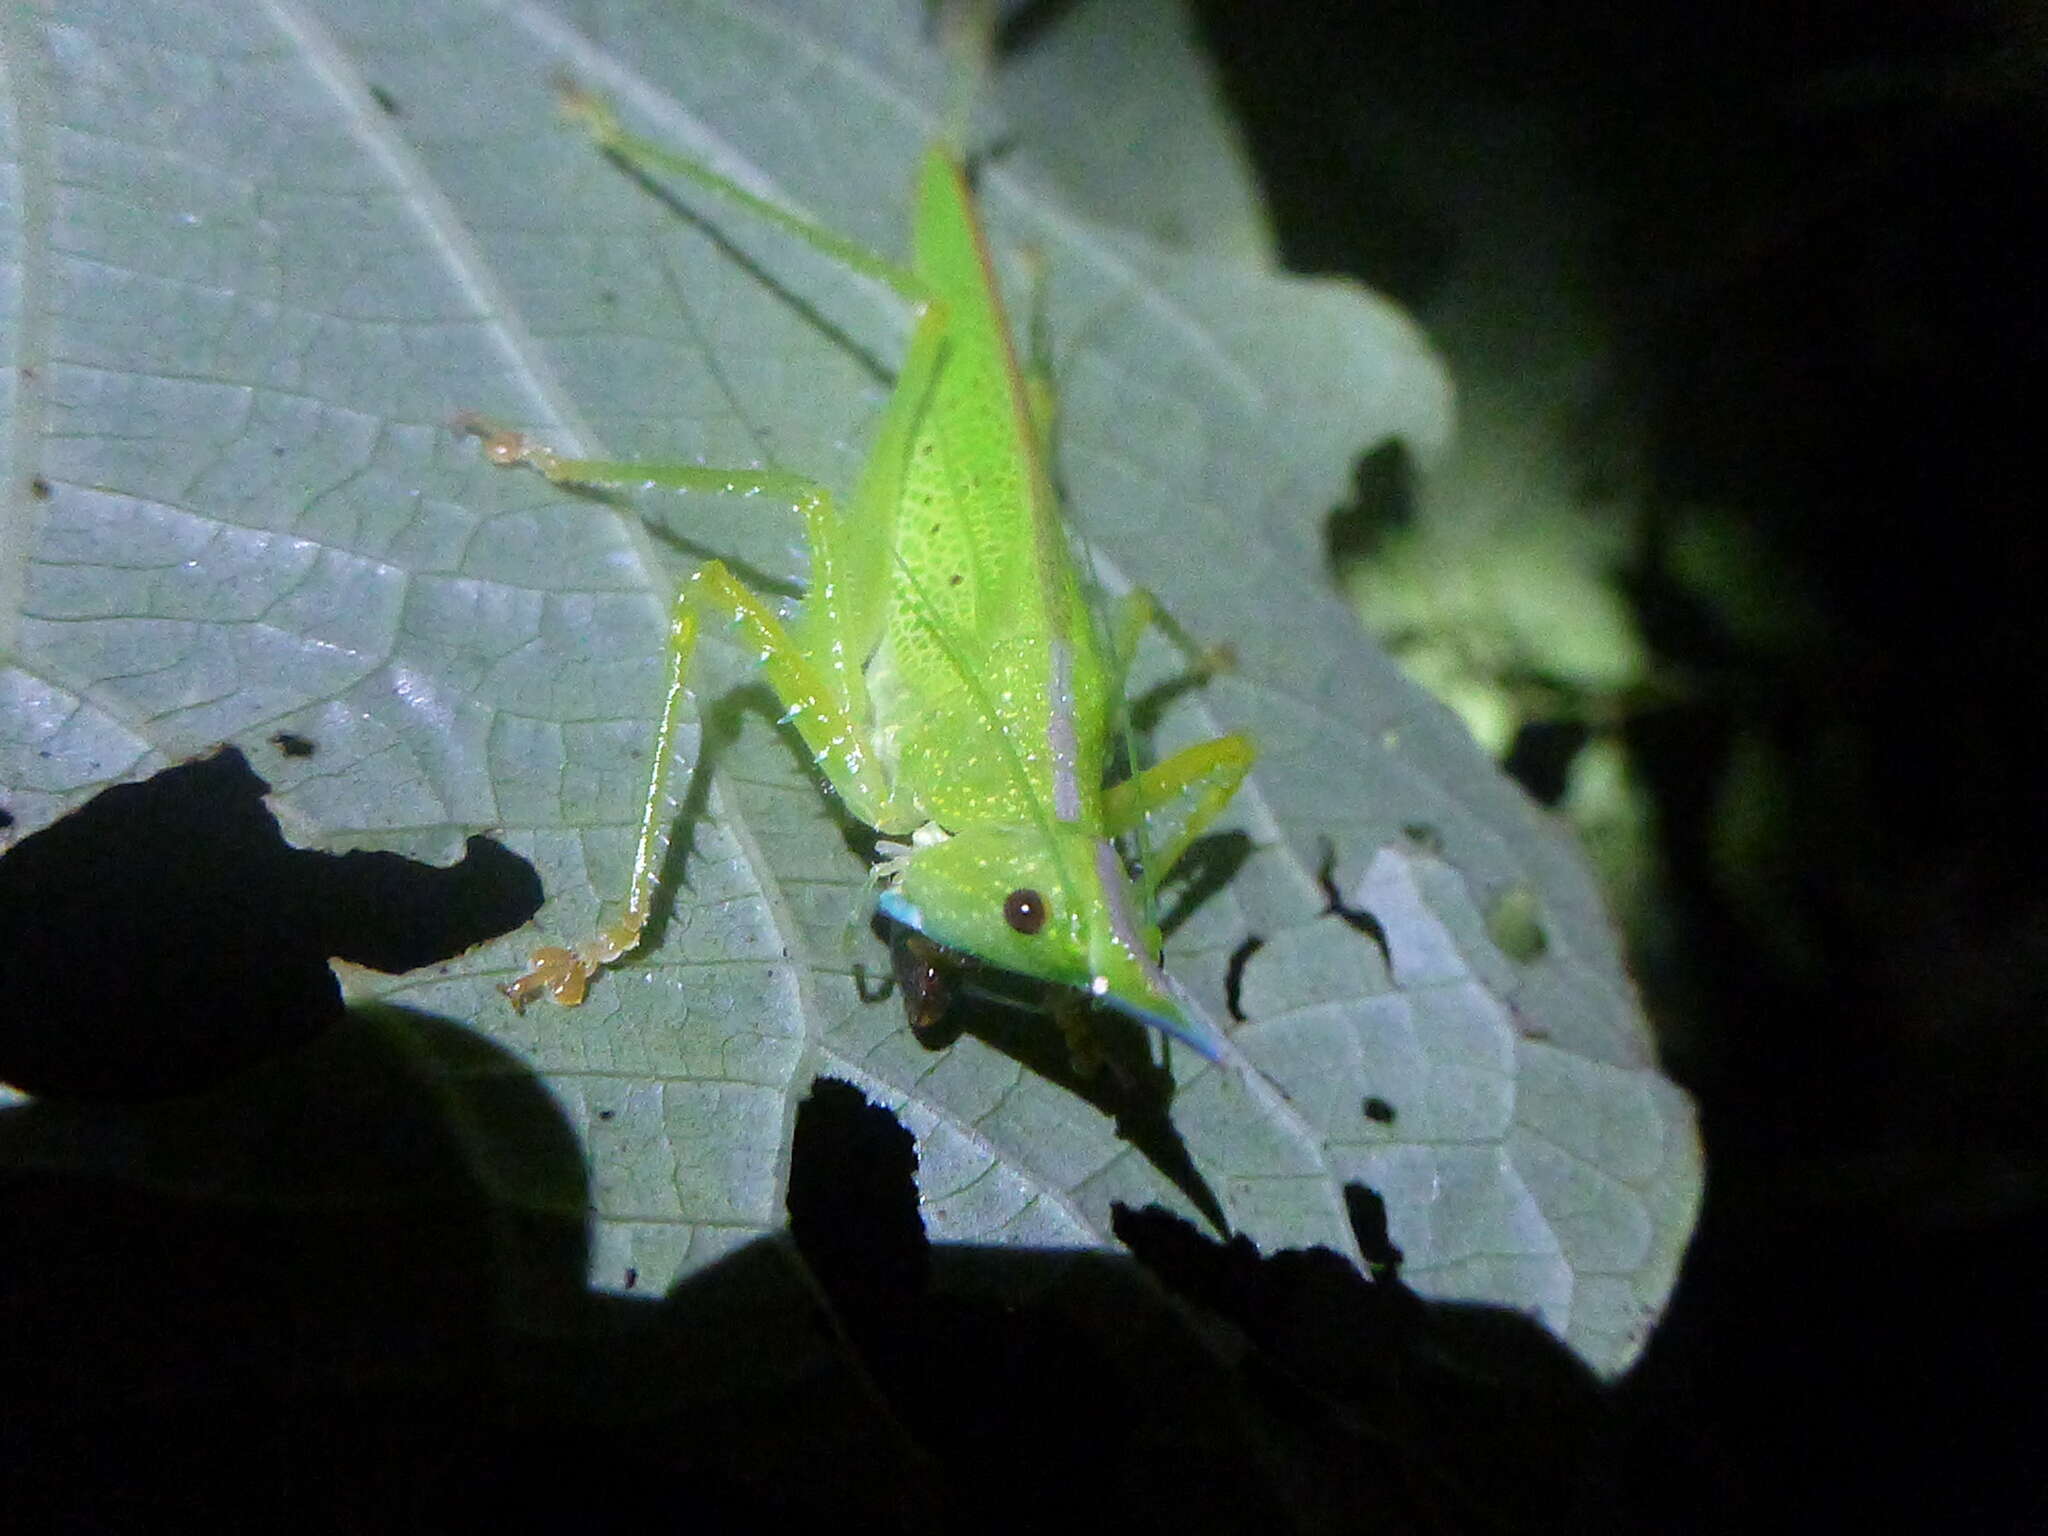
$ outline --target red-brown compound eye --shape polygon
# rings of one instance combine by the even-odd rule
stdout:
[[[1043,897],[1034,889],[1024,888],[1013,891],[1007,896],[1004,906],[1004,920],[1014,931],[1027,936],[1035,935],[1043,928],[1047,919],[1047,911]]]

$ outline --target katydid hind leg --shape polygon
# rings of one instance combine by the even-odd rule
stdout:
[[[683,715],[683,706],[697,629],[697,614],[687,601],[687,588],[672,609],[667,639],[663,706],[641,815],[626,906],[619,920],[592,938],[574,946],[544,946],[531,953],[529,970],[500,989],[517,1010],[544,993],[563,1006],[579,1006],[595,973],[638,946],[652,905],[662,859],[667,847],[670,810],[668,785]]]
[[[527,464],[553,483],[609,490],[713,495],[738,499],[765,498],[794,505],[802,516],[813,557],[812,584],[792,638],[772,612],[719,561],[706,562],[684,585],[671,612],[669,707],[673,707],[696,631],[689,619],[689,641],[678,646],[694,591],[712,591],[732,622],[750,631],[776,693],[851,811],[880,830],[899,830],[878,762],[855,724],[867,715],[859,666],[872,646],[886,581],[889,529],[873,511],[842,520],[827,489],[807,477],[771,469],[728,469],[686,464],[566,458],[549,448],[472,417],[458,423],[484,440],[486,455],[497,465]],[[932,337],[922,350],[936,351],[940,339]]]
[[[572,947],[549,946],[533,953],[531,970],[502,989],[517,1007],[544,992],[570,1007],[580,1002],[594,972],[631,952],[639,943],[653,906],[672,810],[667,791],[697,637],[706,620],[731,623],[760,658],[770,686],[821,771],[851,812],[882,832],[907,831],[915,817],[897,809],[893,787],[859,720],[835,700],[818,659],[793,640],[772,609],[718,560],[699,567],[679,593],[671,613],[663,713],[635,851],[632,881],[623,916],[593,939]]]
[[[914,272],[815,221],[756,194],[697,159],[625,131],[605,97],[569,84],[562,92],[563,111],[588,133],[598,148],[658,187],[664,179],[680,178],[801,241],[853,271],[884,284],[915,304],[925,298],[925,286]]]
[[[483,440],[485,455],[497,466],[526,465],[554,484],[630,493],[694,494],[792,504],[803,518],[811,565],[807,597],[795,622],[797,644],[814,659],[827,684],[830,699],[841,713],[862,719],[867,714],[861,666],[880,640],[894,551],[895,511],[921,408],[944,350],[946,316],[942,305],[923,306],[895,387],[884,410],[850,515],[840,516],[830,491],[809,477],[775,469],[711,467],[671,462],[572,458],[483,418],[465,414],[455,425]]]

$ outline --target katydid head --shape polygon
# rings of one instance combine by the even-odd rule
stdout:
[[[1081,991],[1216,1060],[1217,1052],[1170,994],[1156,959],[1158,931],[1141,921],[1136,893],[1113,846],[1078,827],[1054,826],[1050,839],[1041,829],[971,828],[909,854],[896,883],[883,891],[877,902],[887,917],[937,943],[1003,970]]]

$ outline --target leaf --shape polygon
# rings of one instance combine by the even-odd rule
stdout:
[[[448,423],[466,409],[524,426],[571,452],[783,465],[850,488],[905,325],[890,296],[741,221],[696,222],[603,162],[554,113],[559,74],[612,96],[626,119],[887,252],[901,250],[910,172],[946,89],[916,5],[250,5],[166,2],[6,21],[8,282],[10,520],[0,575],[0,803],[31,831],[95,791],[228,739],[266,761],[287,830],[302,841],[450,859],[470,832],[496,827],[544,873],[548,936],[578,937],[623,888],[655,708],[666,600],[683,570],[714,550],[771,583],[802,579],[797,519],[785,509],[700,497],[624,513],[488,466]],[[1375,1183],[1419,1290],[1533,1309],[1602,1371],[1626,1365],[1667,1296],[1699,1198],[1691,1109],[1664,1079],[1578,853],[1360,634],[1323,571],[1321,525],[1361,453],[1394,436],[1425,452],[1448,433],[1448,385],[1409,322],[1369,294],[1168,250],[1072,214],[996,159],[981,184],[999,252],[1042,251],[1063,412],[1059,467],[1080,528],[1116,576],[1149,586],[1200,635],[1235,647],[1238,671],[1165,707],[1158,748],[1242,727],[1263,754],[1231,823],[1252,851],[1172,936],[1167,963],[1216,1019],[1245,937],[1243,1051],[1287,1091],[1179,1058],[1170,1116],[1141,1151],[1083,1094],[971,1037],[935,1056],[912,1041],[895,1002],[862,1003],[852,971],[887,963],[857,926],[865,868],[737,655],[708,643],[698,701],[710,738],[685,811],[689,849],[653,949],[603,978],[584,1008],[511,1014],[490,987],[522,967],[524,940],[490,945],[443,972],[354,987],[473,1025],[542,1075],[590,1157],[594,1282],[656,1291],[781,1220],[791,1114],[816,1075],[842,1077],[895,1109],[917,1136],[926,1226],[938,1241],[1105,1246],[1112,1201],[1217,1209],[1265,1246],[1323,1243],[1355,1256],[1341,1185]],[[1329,844],[1338,888],[1380,912],[1394,961],[1327,909],[1317,873]],[[1544,936],[1509,962],[1487,940],[1485,915],[1511,897]],[[263,755],[279,731],[316,743],[315,756]],[[1441,965],[1404,975],[1408,945],[1438,945]]]

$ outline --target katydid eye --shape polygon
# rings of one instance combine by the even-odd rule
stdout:
[[[1036,890],[1023,888],[1011,892],[1005,899],[1003,914],[1006,925],[1020,934],[1028,936],[1035,935],[1043,928],[1047,918],[1047,912],[1043,897]]]

